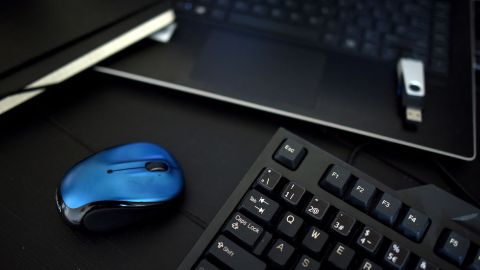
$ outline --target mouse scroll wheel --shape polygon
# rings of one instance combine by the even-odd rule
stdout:
[[[166,163],[162,162],[149,162],[145,164],[147,171],[164,171],[168,170],[168,165]]]

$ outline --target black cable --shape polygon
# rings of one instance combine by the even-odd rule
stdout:
[[[467,190],[463,187],[453,175],[441,164],[438,161],[431,159],[432,163],[439,169],[444,176],[446,176],[446,181],[447,185],[451,186],[453,185],[455,190],[467,197],[470,202],[477,206],[480,206],[480,201]],[[365,148],[372,143],[366,142],[358,145],[352,150],[347,159],[347,163],[353,165],[353,163],[358,154],[362,152]],[[375,155],[375,157],[390,166],[396,169],[402,173],[408,176],[419,183],[424,184],[429,184],[404,170],[396,166],[390,162],[386,159]]]
[[[480,201],[467,190],[442,164],[436,160],[432,159],[431,158],[432,163],[439,169],[448,180],[449,183],[454,185],[456,190],[457,190],[462,193],[472,202],[478,207],[480,207]]]
[[[367,143],[360,144],[358,145],[352,150],[347,159],[347,163],[351,165],[353,165],[353,163],[358,154],[366,147],[370,145],[371,143],[369,142],[365,142]]]
[[[388,160],[388,159],[378,153],[374,155],[371,154],[373,157],[389,166],[398,171],[412,180],[420,184],[424,185],[429,184],[423,180],[403,169],[399,167],[395,164],[389,161]],[[369,153],[364,150],[367,146],[375,145],[376,144],[371,142],[367,142],[358,145],[352,150],[347,159],[347,162],[352,165],[355,159],[362,151],[366,153]]]

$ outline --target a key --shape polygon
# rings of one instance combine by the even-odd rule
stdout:
[[[344,195],[346,189],[351,176],[350,172],[346,169],[337,165],[333,165],[330,169],[326,175],[320,185],[335,195],[341,197]]]
[[[254,247],[253,253],[258,256],[260,256],[262,255],[272,239],[272,234],[268,232],[265,232],[264,236],[261,239],[255,248]]]
[[[388,250],[385,255],[384,260],[388,265],[395,269],[404,269],[407,263],[410,253],[409,251],[401,247],[399,243],[393,242],[390,246]]]
[[[350,248],[341,243],[337,243],[336,245],[330,254],[328,258],[328,262],[339,269],[344,270],[348,269],[349,266],[354,258],[355,252]]]
[[[291,182],[285,188],[282,194],[282,198],[286,201],[292,205],[297,206],[305,192],[305,188],[304,188],[300,186],[295,183]]]
[[[364,211],[368,208],[371,202],[376,190],[375,186],[361,179],[358,179],[355,183],[347,199],[349,202]]]
[[[353,228],[356,222],[356,220],[352,217],[341,211],[337,214],[331,225],[331,229],[335,231],[341,235],[346,237],[349,235]]]
[[[246,195],[240,205],[240,209],[245,210],[255,216],[259,219],[265,222],[269,222],[274,216],[278,210],[279,206],[276,202],[259,192],[255,190],[250,190]]]
[[[318,221],[322,221],[330,206],[330,204],[326,201],[322,200],[316,196],[314,196],[309,203],[305,209],[305,213],[314,219]]]
[[[402,205],[401,201],[397,199],[391,195],[387,193],[384,193],[376,206],[373,211],[373,215],[378,219],[388,225],[393,225],[400,211]]]
[[[290,212],[287,212],[282,219],[279,224],[277,230],[282,234],[290,238],[294,238],[297,234],[303,223],[303,219],[294,214]]]
[[[242,214],[237,212],[230,218],[229,222],[225,225],[224,230],[228,232],[238,239],[246,244],[251,247],[253,246],[263,232],[263,228],[246,217]]]
[[[256,269],[260,270],[262,269],[266,269],[266,264],[262,261],[242,248],[226,237],[221,234],[213,243],[208,250],[207,254],[214,257],[232,269],[239,269],[237,270],[247,269],[251,270]]]
[[[411,208],[407,213],[403,219],[399,226],[399,230],[406,236],[411,239],[418,242],[422,239],[430,223],[430,219],[422,213],[416,210]]]
[[[295,270],[319,270],[320,268],[320,263],[306,255],[303,255],[298,262],[295,268]]]
[[[465,259],[467,253],[470,246],[470,241],[464,237],[453,231],[448,231],[445,235],[446,237],[441,238],[438,247],[438,253],[443,257],[449,260],[457,265],[461,265]]]
[[[321,230],[316,227],[311,227],[308,232],[304,238],[302,242],[302,245],[307,249],[316,254],[320,254],[326,243],[328,239],[328,234]]]
[[[379,233],[373,230],[369,227],[365,227],[362,232],[357,239],[356,244],[372,255],[374,255],[377,251],[383,239],[383,236]]]
[[[296,141],[292,139],[286,139],[282,144],[276,152],[274,156],[274,159],[281,164],[292,170],[298,169],[297,168],[306,155],[307,153],[306,149],[301,144]]]
[[[283,240],[282,239],[278,239],[274,244],[270,250],[268,254],[268,258],[277,265],[281,267],[285,267],[292,256],[294,252],[294,247],[289,244]],[[249,267],[245,269],[250,269]]]

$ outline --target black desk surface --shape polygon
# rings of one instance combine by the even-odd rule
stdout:
[[[326,128],[203,98],[93,73],[86,73],[7,113],[0,116],[0,269],[174,269],[181,261],[279,126],[289,129],[345,160],[357,146],[363,145],[353,161],[355,166],[394,188],[402,188],[432,182],[454,193],[458,190],[446,181],[447,177],[436,164],[442,164],[477,197],[480,197],[480,184],[477,180],[479,166],[474,163],[462,162]],[[57,214],[54,201],[54,192],[65,171],[76,162],[95,152],[111,146],[134,141],[150,141],[164,146],[176,156],[184,169],[186,180],[186,194],[184,202],[174,214],[157,218],[146,223],[108,234],[94,234],[73,230],[64,223]]]

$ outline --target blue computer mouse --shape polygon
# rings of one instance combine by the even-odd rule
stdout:
[[[167,209],[179,199],[184,187],[184,181],[181,168],[173,156],[163,148],[152,143],[138,142],[114,147],[95,154],[78,163],[66,173],[56,192],[56,201],[59,212],[69,224],[95,231],[103,231],[127,225],[145,217]]]

